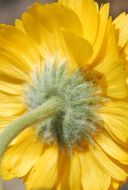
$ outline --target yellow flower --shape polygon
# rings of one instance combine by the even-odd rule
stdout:
[[[100,9],[97,4],[92,0],[61,0],[57,3],[43,5],[36,3],[23,15],[21,20],[16,20],[16,26],[0,25],[0,103],[1,107],[0,114],[0,128],[1,132],[11,122],[15,120],[25,113],[36,108],[54,95],[62,100],[62,105],[59,112],[50,118],[43,122],[42,121],[26,129],[14,139],[8,148],[2,160],[1,173],[4,179],[8,180],[16,177],[23,178],[26,184],[28,190],[41,190],[45,189],[49,190],[53,189],[58,190],[99,190],[118,189],[120,184],[127,180],[128,172],[128,155],[127,151],[128,145],[128,91],[126,83],[126,74],[122,63],[123,59],[119,51],[116,30],[111,18],[108,17],[109,13],[109,4],[102,5]],[[126,42],[119,42],[121,44]]]

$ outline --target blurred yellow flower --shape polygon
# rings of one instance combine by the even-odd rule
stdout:
[[[123,13],[120,14],[113,22],[116,29],[116,33],[118,42],[119,53],[121,58],[124,60],[124,65],[128,76],[128,16],[127,14],[123,12]],[[128,83],[128,78],[127,80],[127,85]]]
[[[1,173],[4,179],[8,180],[16,177],[23,178],[26,184],[28,190],[49,190],[53,189],[58,190],[98,190],[119,189],[119,185],[127,180],[128,172],[128,104],[127,100],[128,96],[128,90],[126,82],[126,72],[123,61],[126,60],[123,56],[121,48],[126,44],[126,36],[122,27],[122,20],[123,14],[113,22],[111,17],[109,17],[109,4],[103,5],[99,8],[97,3],[92,0],[61,0],[57,3],[42,5],[38,3],[34,4],[27,12],[23,14],[21,20],[16,20],[16,26],[0,25],[0,103],[1,107],[0,114],[0,128],[1,132],[11,122],[15,120],[25,113],[37,107],[55,95],[63,101],[63,105],[58,113],[49,119],[26,129],[13,140],[6,152],[2,160]],[[120,28],[120,34],[116,32]]]

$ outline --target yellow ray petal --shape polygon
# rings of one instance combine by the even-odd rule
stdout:
[[[11,104],[6,104],[0,103],[0,108],[1,106],[0,112],[0,116],[3,117],[8,117],[17,116],[22,114],[25,113],[26,109],[25,105],[21,104],[11,103],[13,104],[9,103]]]
[[[106,85],[106,89],[104,88],[106,95],[115,98],[122,98],[120,99],[127,97],[128,93],[127,87],[126,84],[126,75],[124,69],[123,64],[119,59],[117,44],[116,40],[115,31],[113,27],[111,27],[106,53],[106,55],[104,59],[95,67],[95,70],[101,73],[105,78]],[[115,84],[115,80],[116,78],[116,82]]]
[[[118,98],[120,99],[124,98],[128,96],[128,92],[126,82],[125,83],[126,79],[126,75],[124,71],[123,63],[121,61],[117,62],[119,61],[112,63],[111,64],[111,65],[107,71],[105,75],[106,75],[107,85],[108,89],[107,87],[107,95],[114,98]],[[116,82],[115,84],[115,80],[116,78]],[[111,68],[111,72],[110,70]]]
[[[102,80],[105,80],[106,85],[102,88],[104,88],[103,90],[103,94],[110,97],[118,99],[126,98],[128,96],[128,92],[126,82],[126,75],[124,71],[123,63],[121,61],[118,61],[111,63],[111,65],[106,63],[107,64],[101,65],[100,64],[101,68],[99,69],[102,74],[103,72],[103,77],[106,77]],[[116,78],[116,83],[115,81]]]
[[[121,58],[127,61],[128,61],[128,43],[126,43],[126,44],[122,51],[120,51],[120,54]],[[127,67],[125,67],[127,74],[128,72],[128,65],[125,61],[126,64],[124,65]]]
[[[99,112],[101,118],[104,122],[105,124],[104,126],[107,131],[115,137],[119,143],[120,143],[127,146],[128,142],[128,119],[127,121],[128,115],[128,104],[125,102],[116,102],[114,103],[110,102],[112,103],[107,103],[105,107],[100,110],[100,114]]]
[[[63,155],[61,153],[61,157],[63,156],[63,157],[62,161],[60,158],[61,161],[60,166],[60,177],[58,178],[58,182],[56,186],[56,190],[63,190],[67,189],[65,190],[70,190],[69,180],[70,166],[70,156],[64,153],[63,154]]]
[[[112,22],[110,18],[108,21],[108,24],[107,35],[106,37],[104,46],[106,47],[106,51],[105,53],[104,60],[102,61],[106,62],[104,61],[108,61],[108,64],[110,64],[110,62],[113,62],[118,60],[119,59],[119,55],[118,50],[117,41],[115,32],[115,28],[112,26]]]
[[[95,190],[93,189],[98,190],[105,190],[109,189],[109,188],[111,181],[111,177],[102,170],[98,165],[94,159],[92,154],[87,150],[86,152],[82,152],[79,154],[81,166],[82,172],[82,182],[83,190]]]
[[[67,155],[67,152],[66,152],[63,158],[63,161],[62,161],[60,169],[61,169],[60,174],[61,172],[60,178],[59,176],[57,187],[56,189],[59,190],[76,190],[81,189],[81,169],[80,165],[79,156],[76,151],[75,153],[74,151],[71,155]]]
[[[28,131],[26,131],[24,138],[22,138],[23,136],[17,140],[17,142],[8,149],[4,156],[2,161],[1,172],[4,179],[10,179],[12,178],[12,174],[14,174],[13,178],[14,177],[20,177],[24,176],[30,171],[33,166],[38,160],[40,157],[42,153],[43,145],[40,141],[36,139],[35,134],[35,129],[34,131],[31,127]]]
[[[41,4],[37,3],[36,2],[28,11],[28,12],[23,15],[22,20],[23,25],[26,32],[34,41],[36,44],[41,54],[45,55],[44,54],[45,50],[50,51],[50,53],[56,53],[57,49],[59,52],[61,48],[62,48],[63,44],[61,44],[61,38],[59,38],[60,34],[58,29],[63,28],[70,30],[79,35],[82,33],[81,23],[80,22],[77,16],[73,11],[69,9],[64,7],[57,3],[51,4],[53,5],[48,4],[43,6]],[[49,42],[53,41],[52,42],[52,43]]]
[[[122,13],[113,21],[114,27],[115,25],[118,40],[118,44],[120,53],[120,55],[123,59],[128,60],[128,21],[127,23],[128,18],[128,14],[124,13]]]
[[[27,108],[24,102],[22,102],[22,100],[21,96],[11,95],[10,96],[10,91],[12,92],[11,90],[14,90],[10,88],[12,87],[13,89],[13,87],[16,88],[16,85],[10,85],[10,87],[8,88],[8,83],[4,83],[3,85],[3,89],[6,89],[3,91],[6,91],[6,93],[0,93],[0,101],[1,99],[0,105],[1,109],[0,110],[0,117],[3,117],[5,121],[7,121],[7,117],[11,117],[15,115],[16,116],[25,112]],[[7,89],[9,89],[10,89],[9,93],[7,95]],[[0,83],[1,85],[1,80]]]
[[[3,82],[5,81],[0,80],[0,92],[1,92],[11,95],[17,95],[15,96],[21,95],[23,87],[21,85],[17,84],[13,84],[8,82]]]
[[[119,190],[120,185],[118,184],[120,183],[118,183],[114,181],[113,181],[111,185],[112,190]]]
[[[123,12],[124,13],[122,13],[117,17],[116,18],[113,22],[113,24],[114,24],[117,31],[118,41],[118,45],[120,48],[120,50],[124,47],[128,40],[128,24],[127,19],[128,21],[128,16],[127,14]]]
[[[91,44],[92,46],[94,43],[96,38],[98,27],[98,13],[97,8],[95,4],[94,0],[77,0],[71,1],[73,0],[60,0],[59,2],[63,5],[68,7],[74,11],[78,16],[82,24],[84,33],[84,38],[88,40]]]
[[[32,42],[24,33],[12,26],[6,25],[2,25],[1,23],[0,28],[0,38],[1,44],[0,42],[0,47],[12,52],[16,57],[16,55],[22,58],[24,62],[26,68],[30,67],[34,64],[38,63],[40,61],[40,57]]]
[[[32,17],[36,19],[37,17],[35,16],[41,16],[40,21],[42,24],[42,25],[46,27],[49,32],[53,32],[59,28],[64,28],[72,31],[78,35],[82,34],[82,31],[81,24],[78,17],[77,16],[73,11],[69,9],[64,7],[57,3],[42,5],[39,3],[35,3],[29,10],[28,12]],[[67,18],[71,17],[70,18],[70,19]]]
[[[96,141],[103,150],[104,151],[110,156],[115,159],[119,161],[120,163],[128,165],[128,153],[125,151],[118,145],[117,145],[107,133],[104,132],[102,133],[98,136],[95,137],[95,139]]]
[[[4,25],[0,25],[0,71],[4,72],[8,72],[5,74],[9,74],[9,70],[11,76],[11,72],[13,77],[17,77],[24,80],[25,76],[31,72],[33,67],[38,64],[40,63],[40,57],[32,42],[24,33],[12,26]],[[6,68],[10,66],[10,70]],[[22,75],[23,73],[23,77]]]
[[[111,25],[111,21],[109,21],[109,29],[108,36],[106,36],[107,40],[107,42],[106,53],[103,61],[106,62],[104,61],[108,62],[109,65],[110,63],[118,60],[119,58],[117,43],[116,35],[115,34],[115,30],[113,26]],[[100,68],[100,63],[99,66]]]
[[[25,32],[22,21],[20,19],[16,19],[15,22],[15,27],[25,33]]]
[[[7,94],[0,92],[0,98],[3,104],[4,103],[11,103],[15,102],[16,103],[20,103],[21,101],[21,97],[19,96],[14,96],[16,95],[12,96],[12,94],[10,97],[10,94]]]
[[[91,46],[90,43],[83,38],[77,36],[72,32],[65,30],[63,30],[63,35],[65,42],[67,50],[69,53],[69,54],[78,65],[82,65],[86,64],[87,60],[91,57],[93,51]]]
[[[28,179],[27,184],[27,189],[30,190],[35,190],[48,189],[52,189],[55,184],[57,180],[57,172],[58,168],[57,166],[58,162],[58,158],[59,154],[58,151],[58,147],[54,146],[47,148],[43,155],[39,160],[32,170]]]
[[[4,77],[4,79],[8,77],[10,77],[10,83],[11,81],[14,82],[14,80],[16,84],[18,82],[23,83],[25,81],[29,81],[29,76],[28,76],[31,70],[26,67],[26,64],[22,63],[24,62],[18,59],[18,58],[8,51],[8,50],[3,53],[3,49],[1,47],[0,49],[0,77],[1,81]]]
[[[70,190],[76,190],[81,189],[81,169],[80,165],[79,156],[77,152],[74,152],[71,156],[70,164],[70,168],[69,181]]]
[[[78,16],[82,24],[84,32],[84,36],[83,37],[90,42],[91,45],[93,45],[94,49],[93,55],[89,61],[89,63],[91,63],[95,61],[101,50],[102,52],[106,43],[105,38],[107,34],[109,9],[109,4],[104,4],[106,5],[101,6],[100,11],[98,5],[93,1],[95,0],[85,0],[87,1],[82,0],[76,1],[78,0],[71,1],[73,0],[60,0],[59,2],[65,6],[69,7],[70,8],[75,11],[75,12]]]
[[[127,176],[127,175],[124,170],[117,165],[113,162],[110,159],[102,150],[97,144],[94,144],[89,146],[90,147],[90,151],[91,151],[95,159],[102,169],[109,175],[113,178],[120,181],[125,181]]]
[[[99,11],[98,18],[99,16],[98,25],[98,29],[96,38],[94,46],[94,52],[92,57],[89,61],[89,63],[96,62],[96,58],[97,59],[102,56],[102,52],[105,51],[106,45],[106,38],[108,34],[108,28],[110,27],[111,23],[111,22],[112,21],[108,20],[109,12],[109,5],[108,3],[102,6],[101,7]]]

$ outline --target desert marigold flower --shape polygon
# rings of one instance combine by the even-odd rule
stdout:
[[[52,98],[57,98],[60,102],[58,109],[55,109],[48,119],[39,121],[23,131],[13,140],[6,151],[2,160],[1,173],[4,179],[8,180],[16,177],[23,178],[26,184],[27,190],[41,190],[45,189],[49,190],[53,189],[58,190],[98,190],[119,189],[119,185],[127,180],[128,172],[128,155],[127,151],[128,145],[128,90],[126,82],[126,75],[123,62],[124,58],[120,51],[117,30],[118,23],[115,28],[115,25],[109,17],[109,4],[102,5],[100,9],[95,1],[91,0],[61,0],[57,3],[42,5],[38,3],[35,4],[23,15],[21,20],[17,20],[15,26],[0,25],[0,103],[1,107],[0,116],[0,128],[1,132],[9,124],[24,114],[37,108],[44,103]]]

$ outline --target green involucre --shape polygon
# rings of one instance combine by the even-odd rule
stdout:
[[[99,98],[96,94],[97,89],[92,82],[88,80],[82,75],[80,70],[76,70],[71,74],[68,73],[67,68],[67,62],[59,65],[56,64],[56,60],[53,60],[46,63],[43,71],[37,72],[33,74],[33,83],[29,86],[27,88],[25,92],[26,100],[27,105],[30,109],[34,109],[48,100],[54,96],[58,97],[63,103],[61,110],[55,115],[49,119],[45,121],[41,122],[37,126],[37,132],[38,136],[42,138],[46,143],[52,143],[56,142],[60,145],[70,147],[75,144],[79,144],[83,140],[92,141],[92,133],[97,130],[97,126],[98,118],[96,113],[96,109],[98,109],[97,103],[99,102]]]

